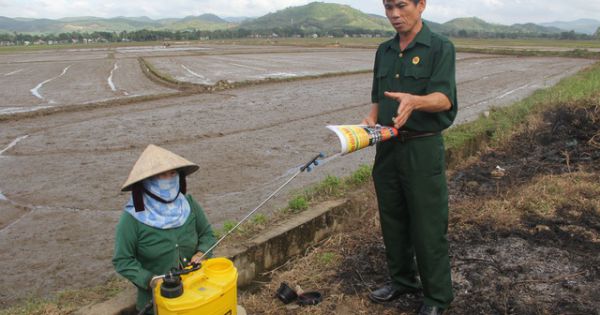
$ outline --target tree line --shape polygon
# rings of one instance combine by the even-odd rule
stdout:
[[[570,40],[589,40],[600,39],[600,28],[594,35],[590,35],[581,33],[577,33],[573,31],[566,31],[558,33],[544,33],[522,32],[486,32],[466,30],[441,31],[442,34],[450,37],[469,38],[507,39],[519,39],[536,38],[547,39]]]
[[[122,42],[133,41],[137,42],[152,41],[181,40],[223,39],[257,37],[307,37],[311,36],[354,37],[358,36],[389,37],[394,35],[394,31],[387,31],[343,28],[327,30],[304,29],[298,26],[289,26],[258,30],[252,30],[241,28],[209,31],[197,30],[172,31],[166,30],[143,30],[115,32],[96,31],[92,32],[67,32],[55,34],[0,33],[0,42],[8,42],[19,45],[41,41],[47,42],[64,43],[101,42]],[[600,27],[594,35],[576,33],[572,31],[554,34],[540,33],[518,33],[484,32],[463,30],[441,31],[445,36],[468,38],[505,38],[509,39],[530,38],[541,38],[565,40],[581,40],[600,39]]]

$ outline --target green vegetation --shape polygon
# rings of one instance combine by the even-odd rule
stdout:
[[[347,184],[356,186],[361,185],[369,181],[371,177],[372,168],[373,167],[368,165],[362,164],[364,165],[360,165],[358,169],[345,180]]]
[[[318,258],[320,265],[328,266],[331,265],[337,261],[338,257],[335,253],[330,252],[326,252],[319,255]]]
[[[223,229],[225,233],[227,233],[233,229],[235,227],[236,223],[236,222],[228,220],[223,223]]]
[[[228,220],[224,221],[221,229],[214,229],[214,231],[213,231],[216,238],[220,238],[224,236],[224,235],[228,233],[236,226],[237,222],[231,220]]]
[[[327,195],[335,195],[339,194],[342,183],[342,182],[338,177],[330,175],[326,175],[328,176],[317,186],[316,190],[323,193]]]
[[[293,213],[297,213],[306,210],[308,207],[308,202],[304,196],[297,196],[295,197],[289,201],[288,206],[289,210]]]
[[[262,225],[266,223],[268,219],[266,215],[259,213],[260,214],[255,214],[253,218],[252,217],[252,222],[253,224]]]

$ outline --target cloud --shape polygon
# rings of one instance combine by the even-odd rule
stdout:
[[[315,0],[232,0],[228,1],[216,0],[125,0],[0,0],[0,15],[11,17],[55,18],[78,16],[114,17],[119,16],[148,16],[152,18],[180,17],[212,13],[222,17],[237,16],[259,16],[289,7],[307,4]],[[532,22],[547,22],[557,20],[572,20],[580,18],[598,18],[597,14],[600,10],[600,1],[580,0],[565,1],[561,0],[483,0],[477,1],[457,0],[453,1],[441,0],[428,0],[424,18],[439,22],[444,22],[459,17],[469,17],[476,16],[490,22],[505,24]],[[384,15],[381,1],[349,0],[322,0],[328,2],[346,4],[368,13]]]
[[[600,1],[576,0],[569,1],[547,0],[531,0],[527,1],[515,0],[500,1],[498,0],[484,0],[482,5],[474,5],[473,1],[459,0],[450,2],[449,1],[429,1],[427,10],[431,11],[432,20],[442,22],[458,17],[466,17],[477,16],[489,22],[505,24],[509,24],[531,22],[538,23],[559,20],[566,21],[581,18],[598,18],[591,12],[600,12]]]

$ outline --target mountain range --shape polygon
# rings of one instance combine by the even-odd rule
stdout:
[[[582,33],[590,35],[596,32],[600,26],[600,21],[593,19],[578,19],[570,22],[558,21],[547,23],[541,23],[542,26],[555,27],[560,29],[569,31],[572,30],[578,33]]]
[[[182,18],[170,18],[155,20],[145,17],[121,17],[109,18],[87,17],[71,17],[54,20],[46,19],[10,18],[0,16],[0,32],[35,33],[54,33],[77,32],[90,32],[99,31],[112,32],[131,31],[144,29],[153,30],[184,30],[197,29],[210,31],[235,27],[237,23],[228,21],[212,14],[204,14],[199,16],[189,16]]]
[[[212,14],[206,14],[181,18],[152,19],[144,16],[140,17],[121,17],[109,18],[87,17],[72,17],[53,20],[49,19],[12,18],[0,16],[0,32],[40,34],[75,32],[90,32],[99,31],[112,32],[131,31],[144,29],[151,30],[202,30],[209,31],[242,28],[250,30],[266,30],[289,27],[301,29],[307,31],[325,31],[353,29],[375,31],[393,31],[386,18],[382,16],[364,13],[347,5],[318,2],[314,2],[306,5],[288,8],[256,18],[242,17],[230,17],[222,18]],[[600,21],[591,19],[585,19],[568,22],[559,21],[555,22],[538,24],[534,23],[506,25],[489,23],[476,17],[469,18],[458,18],[442,24],[432,22],[428,22],[431,28],[435,31],[449,34],[461,31],[483,33],[531,33],[554,34],[573,30],[578,33],[593,34],[600,26]]]

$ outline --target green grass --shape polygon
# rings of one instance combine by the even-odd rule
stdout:
[[[251,223],[258,225],[262,225],[266,223],[268,219],[266,215],[259,213],[253,216]]]
[[[323,253],[318,256],[318,260],[321,265],[329,266],[336,262],[338,257],[335,253],[330,252],[327,252]]]
[[[483,117],[470,123],[459,125],[445,132],[444,136],[447,148],[450,152],[450,159],[462,158],[475,152],[469,152],[477,149],[480,140],[489,141],[493,145],[505,140],[511,135],[515,127],[524,122],[528,116],[552,107],[567,103],[573,103],[579,100],[600,97],[600,61],[575,75],[564,79],[553,87],[536,91],[531,96],[508,107],[492,109],[488,118]],[[467,150],[461,154],[456,153]]]
[[[297,213],[305,210],[308,209],[308,203],[307,199],[303,196],[296,196],[288,202],[288,206],[289,210],[293,213]]]
[[[338,177],[330,175],[326,175],[328,176],[319,184],[315,187],[316,191],[316,193],[327,195],[337,195],[339,194],[342,187],[342,182]]]
[[[361,165],[360,165],[358,169],[347,178],[345,182],[350,185],[359,185],[363,184],[367,182],[371,179],[372,166],[371,166],[365,164]]]

